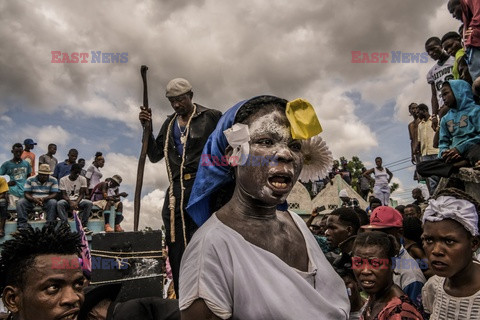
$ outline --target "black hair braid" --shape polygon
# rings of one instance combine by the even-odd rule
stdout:
[[[13,239],[7,241],[2,244],[2,250],[0,260],[0,293],[8,285],[12,285],[20,287],[24,285],[23,281],[27,270],[32,267],[37,256],[50,254],[67,255],[74,254],[79,255],[82,247],[81,238],[77,232],[71,232],[68,224],[61,223],[47,225],[40,229],[30,227],[26,229],[21,229],[12,234]]]

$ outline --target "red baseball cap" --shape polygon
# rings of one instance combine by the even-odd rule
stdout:
[[[370,224],[362,226],[361,228],[368,229],[379,229],[395,227],[403,227],[403,218],[400,212],[391,207],[387,206],[379,206],[371,213],[370,220]]]

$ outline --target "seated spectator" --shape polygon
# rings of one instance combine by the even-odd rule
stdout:
[[[394,272],[393,279],[395,284],[399,286],[418,307],[421,306],[421,290],[426,280],[418,264],[410,255],[401,244],[400,246],[399,253],[393,257],[395,257]],[[393,208],[386,206],[380,206],[373,211],[370,217],[370,225],[360,227],[369,231],[373,230],[377,231],[381,231],[395,237],[397,243],[401,243],[401,239],[403,232],[403,218],[401,214]]]
[[[103,175],[100,170],[104,165],[105,161],[104,157],[103,157],[101,152],[96,152],[95,157],[93,162],[88,168],[86,172],[85,177],[87,178],[87,182],[89,191],[89,194],[91,194],[94,187],[99,183]]]
[[[80,176],[81,168],[78,164],[73,163],[69,175],[60,179],[59,186],[61,194],[61,199],[57,203],[57,211],[60,218],[63,222],[68,223],[68,217],[67,210],[80,210],[79,217],[82,223],[83,228],[86,235],[94,233],[87,227],[90,214],[93,205],[91,201],[84,199],[87,188],[87,182],[85,177]]]
[[[408,216],[403,218],[403,234],[404,246],[408,253],[416,260],[422,271],[427,279],[434,274],[430,270],[428,264],[428,260],[424,252],[422,244],[421,236],[423,231],[422,226],[421,220],[416,217]]]
[[[50,143],[52,144],[49,144],[47,149],[47,153],[39,157],[39,165],[42,164],[48,164],[50,167],[50,171],[54,172],[56,166],[58,162],[58,160],[53,156],[56,154],[57,148],[56,144]]]
[[[84,299],[83,289],[86,281],[80,266],[79,259],[82,244],[78,233],[71,233],[68,227],[63,225],[56,229],[54,225],[47,225],[40,229],[21,229],[11,235],[13,239],[7,241],[3,244],[0,262],[0,290],[4,304],[11,314],[8,319],[31,320],[76,319]]]
[[[29,138],[24,140],[24,150],[21,156],[21,159],[27,161],[30,165],[32,169],[30,176],[35,176],[36,173],[35,168],[35,154],[30,150],[33,150],[35,145],[37,145],[38,144],[32,140],[34,139]]]
[[[56,198],[59,192],[57,179],[51,176],[52,173],[48,164],[41,164],[38,171],[38,175],[28,178],[25,184],[24,193],[24,197],[18,201],[16,207],[18,220],[17,223],[17,228],[24,228],[28,227],[28,212],[36,206],[42,207],[46,212],[46,218],[47,224],[56,221],[57,213],[57,202]]]
[[[421,207],[415,204],[409,204],[405,206],[403,217],[414,217],[420,219],[421,219],[422,215],[422,212]]]
[[[465,51],[461,44],[462,38],[457,32],[447,32],[441,39],[443,49],[451,56],[455,58],[455,61],[453,65],[452,73],[455,80],[463,80],[467,81],[471,86],[472,82],[472,78],[470,74],[466,60]]]
[[[27,161],[20,159],[23,152],[23,146],[19,143],[15,143],[12,147],[13,158],[3,163],[0,168],[0,175],[7,175],[10,177],[10,181],[8,182],[9,190],[9,205],[15,206],[17,201],[24,196],[24,185],[27,179],[30,175],[32,169],[30,165]]]
[[[72,165],[76,163],[76,160],[78,156],[78,151],[75,149],[70,149],[68,153],[68,158],[64,161],[56,165],[53,176],[58,180],[58,181],[65,176],[69,175]]]
[[[123,205],[121,201],[120,202],[120,197],[125,197],[129,196],[125,192],[119,193],[119,187],[123,179],[118,175],[114,175],[113,177],[107,179],[103,182],[101,182],[95,186],[92,192],[91,197],[91,201],[93,201],[93,204],[99,207],[103,210],[103,214],[105,221],[105,232],[121,232],[125,231],[121,228],[120,224],[123,219]],[[110,211],[108,211],[113,205],[115,208],[115,229],[112,229],[110,225]]]
[[[470,195],[453,188],[448,188],[439,192],[437,198],[430,201],[423,218],[423,232],[422,237],[424,250],[429,260],[430,266],[435,275],[430,278],[423,289],[423,299],[425,310],[431,313],[431,319],[447,319],[452,320],[479,319],[480,301],[480,263],[472,258],[480,246],[479,235],[479,204]]]
[[[342,203],[341,207],[348,207],[352,208],[360,206],[359,205],[358,200],[354,198],[351,198],[349,197],[346,189],[342,189],[339,193],[339,198],[341,199]]]
[[[437,175],[443,177],[448,177],[461,166],[474,166],[480,159],[480,109],[473,100],[473,94],[471,88],[468,83],[463,80],[451,80],[443,84],[442,93],[446,105],[451,109],[442,119],[440,125],[439,155],[441,159],[423,162],[417,165],[417,170],[421,175],[426,176]]]
[[[398,244],[393,236],[380,232],[374,231],[358,235],[354,242],[353,249],[352,268],[356,278],[362,288],[369,296],[364,310],[360,319],[376,319],[380,320],[399,319],[423,320],[423,317],[411,300],[394,281],[394,270],[391,266],[395,263],[393,258],[397,256],[399,251]]]
[[[9,191],[8,185],[5,179],[6,178],[0,177],[0,238],[4,237],[5,235],[5,227],[8,211],[7,213],[8,203],[8,189]]]

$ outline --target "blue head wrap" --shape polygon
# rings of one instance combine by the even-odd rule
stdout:
[[[212,194],[221,188],[234,183],[234,179],[230,171],[230,165],[204,165],[203,161],[204,157],[212,158],[217,157],[220,159],[225,155],[225,150],[229,144],[225,136],[224,131],[232,127],[234,123],[235,117],[239,109],[247,102],[252,99],[248,99],[239,102],[224,113],[217,124],[216,129],[212,132],[207,141],[202,152],[202,157],[199,165],[187,208],[187,212],[199,227],[211,216],[210,201]],[[285,203],[276,207],[280,210],[286,210],[288,205]]]

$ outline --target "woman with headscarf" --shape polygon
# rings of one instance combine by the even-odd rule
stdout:
[[[301,172],[304,160],[301,139],[307,139],[321,132],[321,128],[312,106],[306,101],[299,99],[291,102],[272,96],[260,96],[239,103],[225,113],[207,142],[198,173],[187,210],[197,224],[205,222],[193,237],[183,256],[180,273],[180,307],[183,319],[348,319],[349,303],[344,283],[330,265],[303,220],[294,213],[286,210],[285,201]],[[233,189],[233,193],[218,197],[218,191]],[[211,212],[226,202],[208,218]]]

